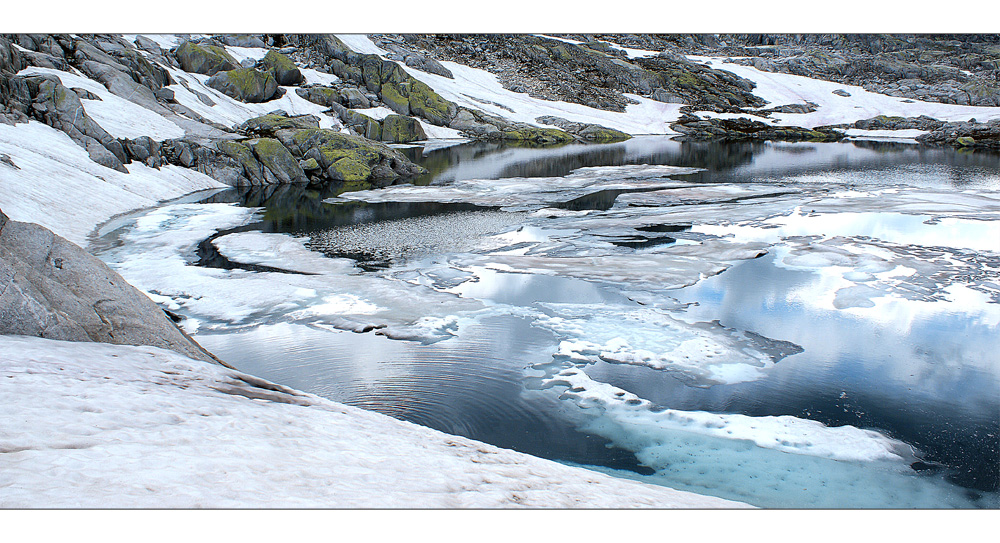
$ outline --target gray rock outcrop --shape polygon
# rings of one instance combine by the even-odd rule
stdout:
[[[190,357],[206,361],[218,361],[173,324],[159,307],[102,262],[79,247],[36,224],[13,221],[0,211],[0,334],[34,336],[60,340],[98,342],[127,345],[147,345],[169,349]]]

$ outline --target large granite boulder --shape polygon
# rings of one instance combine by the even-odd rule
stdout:
[[[243,102],[250,103],[264,102],[274,98],[278,90],[278,83],[270,73],[250,68],[239,69],[216,73],[207,81],[207,85],[231,97]]]
[[[411,162],[397,151],[381,143],[327,129],[309,129],[301,130],[290,129],[277,131],[276,137],[295,156],[305,160],[315,159],[327,179],[337,181],[384,181],[426,173],[425,169]]]
[[[283,86],[296,85],[302,82],[303,78],[301,73],[294,63],[286,56],[276,51],[271,50],[257,63],[257,67],[262,70],[271,73],[279,85]]]
[[[186,40],[178,47],[174,53],[183,71],[208,75],[213,75],[221,71],[227,71],[235,69],[239,64],[224,48],[212,45],[202,44],[196,44]]]
[[[148,345],[173,350],[186,356],[207,361],[218,361],[174,325],[160,308],[101,261],[78,246],[36,224],[13,221],[0,211],[0,334],[33,336],[70,341],[87,341],[129,345]]]
[[[264,168],[265,178],[272,175],[276,183],[308,183],[308,179],[296,159],[280,141],[272,138],[260,138],[246,141],[245,144],[250,147],[258,161]]]
[[[396,115],[388,115],[381,122],[381,129],[380,137],[381,141],[393,143],[406,143],[416,141],[426,140],[427,136],[420,123],[412,117]]]

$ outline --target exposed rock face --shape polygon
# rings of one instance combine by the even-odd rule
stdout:
[[[946,145],[963,148],[975,148],[1000,149],[1000,119],[995,119],[985,123],[979,123],[974,121],[946,123],[929,133],[917,137],[917,142],[933,145]]]
[[[945,125],[945,122],[927,116],[911,117],[902,117],[880,115],[872,118],[856,121],[853,125],[854,128],[867,130],[905,130],[909,129],[926,130],[935,130]]]
[[[411,117],[396,115],[388,115],[381,121],[381,133],[379,139],[382,141],[394,143],[403,143],[428,139],[427,136],[419,122],[415,119]]]
[[[253,150],[254,155],[263,167],[265,178],[272,175],[276,183],[307,183],[308,179],[298,162],[281,142],[272,138],[250,139],[244,143]]]
[[[207,85],[231,97],[244,102],[251,103],[265,102],[275,97],[278,90],[278,84],[274,77],[269,72],[263,72],[253,68],[242,68],[223,72],[218,72],[207,81]]]
[[[319,128],[319,118],[313,115],[303,115],[291,117],[275,114],[269,114],[263,116],[250,119],[240,125],[237,129],[237,131],[248,136],[263,136],[270,137],[274,135],[277,130],[293,128],[299,129],[314,128]]]
[[[305,160],[314,159],[328,180],[349,181],[384,181],[426,173],[425,169],[412,163],[397,151],[383,144],[360,137],[343,134],[332,130],[320,129],[307,129],[303,130],[288,129],[276,131],[277,139],[296,157]]]
[[[0,334],[26,335],[73,341],[89,341],[130,345],[149,345],[169,349],[200,360],[211,361],[217,360],[176,327],[158,306],[100,261],[79,247],[38,225],[9,220],[0,210]]]
[[[129,161],[121,144],[95,121],[87,115],[77,94],[61,84],[55,76],[30,76],[22,79],[32,97],[31,108],[32,116],[65,133],[86,149],[94,161],[111,168],[127,173],[123,165]]]
[[[239,63],[221,47],[210,45],[202,45],[186,41],[179,46],[174,53],[182,69],[187,72],[209,75],[213,75],[221,71],[227,71],[236,69]]]
[[[732,62],[752,66],[764,71],[787,73],[861,86],[870,91],[919,100],[948,103],[987,106],[1000,105],[1000,35],[829,34],[726,34],[717,36],[697,35],[602,35],[598,37],[623,45],[648,49],[736,57]]]
[[[750,140],[809,141],[837,141],[843,138],[844,134],[835,130],[826,128],[807,129],[802,127],[774,126],[742,117],[734,119],[721,119],[717,118],[703,119],[690,115],[685,115],[675,123],[670,125],[672,129],[683,135],[675,139],[686,140],[737,141]]]
[[[540,123],[554,125],[584,141],[603,142],[623,141],[631,138],[630,135],[620,131],[595,124],[573,122],[563,118],[552,116],[542,116],[535,119]]]
[[[262,70],[271,73],[278,84],[282,86],[297,85],[302,81],[302,74],[293,62],[286,56],[274,50],[269,50],[263,59],[258,62],[257,67]]]
[[[532,97],[578,103],[592,107],[622,112],[630,101],[622,93],[634,93],[667,102],[683,102],[718,111],[734,111],[739,108],[764,106],[764,102],[750,93],[755,84],[732,74],[693,63],[678,55],[668,55],[659,58],[625,59],[624,52],[595,41],[577,45],[531,35],[403,35],[407,46],[426,51],[441,59],[456,61],[497,74],[504,87],[517,92],[526,92]]]

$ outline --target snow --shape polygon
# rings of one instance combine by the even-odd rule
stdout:
[[[270,49],[266,48],[229,46],[225,46],[226,51],[239,63],[247,59],[251,59],[257,61],[264,57]]]
[[[364,109],[354,109],[357,113],[361,113],[374,119],[380,121],[389,115],[395,114],[395,112],[389,108],[384,106],[378,106]]]
[[[185,80],[190,86],[199,92],[208,96],[216,105],[210,106],[204,103],[193,93],[179,83],[165,87],[174,91],[176,101],[208,119],[226,126],[238,125],[249,119],[280,109],[291,115],[313,114],[320,118],[320,128],[341,128],[341,123],[323,112],[327,107],[307,101],[296,94],[295,87],[283,87],[284,95],[280,98],[261,103],[244,103],[234,99],[206,85],[209,76],[185,72],[175,68],[166,67],[175,81]]]
[[[53,69],[32,66],[24,69],[17,75],[53,75],[59,78],[63,85],[70,88],[82,88],[100,97],[101,101],[81,99],[85,112],[115,138],[135,138],[146,136],[159,141],[166,139],[183,137],[185,133],[183,129],[164,117],[137,104],[113,94],[101,84],[84,76]]]
[[[774,113],[770,117],[778,120],[780,125],[794,125],[809,128],[825,125],[848,123],[881,115],[909,117],[925,115],[944,121],[964,121],[974,118],[981,122],[1000,117],[1000,107],[981,107],[918,101],[904,102],[905,98],[896,97],[870,92],[861,87],[788,74],[767,72],[733,63],[723,63],[724,57],[711,57],[688,55],[688,59],[698,62],[711,62],[714,68],[730,72],[753,81],[757,84],[753,92],[770,103],[764,107],[812,102],[819,106],[815,112],[802,114]],[[845,98],[832,93],[840,88],[851,95]]]
[[[166,50],[176,47],[182,42],[182,39],[176,35],[170,34],[122,34],[123,38],[130,42],[134,42],[136,38],[140,35],[157,43],[162,48]]]
[[[161,201],[195,191],[226,186],[196,171],[169,165],[157,170],[139,163],[127,164],[128,175],[92,162],[86,151],[62,132],[36,121],[14,126],[0,124],[0,153],[9,155],[19,170],[0,164],[0,207],[11,219],[41,224],[61,236],[82,246],[86,246],[88,236],[96,225],[126,211],[151,206]]]
[[[874,130],[848,129],[844,131],[846,135],[858,139],[913,139],[928,132],[917,129],[891,130]]]
[[[340,508],[647,507],[746,507],[740,503],[628,481],[502,449],[297,392],[226,368],[189,359],[157,348],[66,342],[17,336],[0,336],[0,389],[5,400],[0,406],[0,414],[6,422],[1,432],[0,508],[133,508],[336,507]]]
[[[330,85],[340,81],[340,78],[332,74],[319,71],[315,69],[299,67],[299,71],[303,75],[306,84]]]
[[[446,61],[441,63],[453,73],[454,79],[415,70],[408,70],[411,76],[425,83],[446,99],[471,109],[476,109],[511,120],[541,126],[534,120],[540,116],[550,115],[562,117],[575,122],[595,123],[631,134],[674,134],[668,125],[679,117],[681,104],[668,104],[631,94],[624,95],[639,103],[628,105],[624,113],[602,110],[564,101],[551,101],[533,98],[524,93],[516,93],[503,88],[496,76],[486,71]],[[376,46],[364,35],[336,35],[356,52],[386,55]],[[478,100],[495,102],[505,107],[495,106]]]

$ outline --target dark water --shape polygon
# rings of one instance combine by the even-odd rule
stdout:
[[[814,279],[810,273],[778,268],[770,257],[744,262],[724,273],[677,292],[680,302],[694,302],[688,318],[721,323],[801,345],[806,351],[778,362],[765,379],[732,385],[693,387],[653,369],[600,362],[586,369],[593,379],[625,389],[666,408],[756,415],[791,415],[835,426],[846,424],[879,430],[916,448],[921,456],[913,471],[943,476],[976,499],[1000,488],[1000,360],[963,364],[963,356],[995,356],[997,327],[942,313],[921,319],[906,331],[879,328],[836,311],[818,313],[788,301],[787,292]],[[483,318],[453,339],[430,345],[394,341],[372,335],[334,332],[297,325],[269,324],[231,334],[206,333],[196,336],[203,345],[244,371],[303,390],[452,433],[552,459],[649,474],[630,452],[579,428],[582,422],[557,396],[530,385],[557,345],[557,338],[516,316]],[[431,172],[413,182],[429,185],[474,178],[562,176],[579,167],[627,164],[661,164],[704,168],[703,172],[676,178],[701,182],[740,183],[839,183],[849,186],[888,186],[899,183],[922,187],[1000,189],[1000,156],[888,143],[785,144],[684,144],[660,138],[637,138],[625,143],[536,149],[487,144],[467,144],[421,154],[420,147],[403,150]],[[436,217],[458,232],[478,230],[496,210],[461,204],[350,202],[332,206],[321,201],[357,186],[315,190],[287,187],[224,192],[213,199],[266,208],[261,222],[242,228],[334,239],[356,225],[391,224]],[[494,285],[481,284],[476,296],[492,302],[532,308],[537,301],[634,305],[609,285],[567,278],[517,274],[493,274]],[[420,243],[417,249],[349,250],[313,242],[313,250],[356,259],[370,274],[453,250],[445,242]],[[620,191],[597,193],[562,206],[574,209],[610,209]],[[642,250],[646,247],[626,241],[620,243],[621,250]]]

